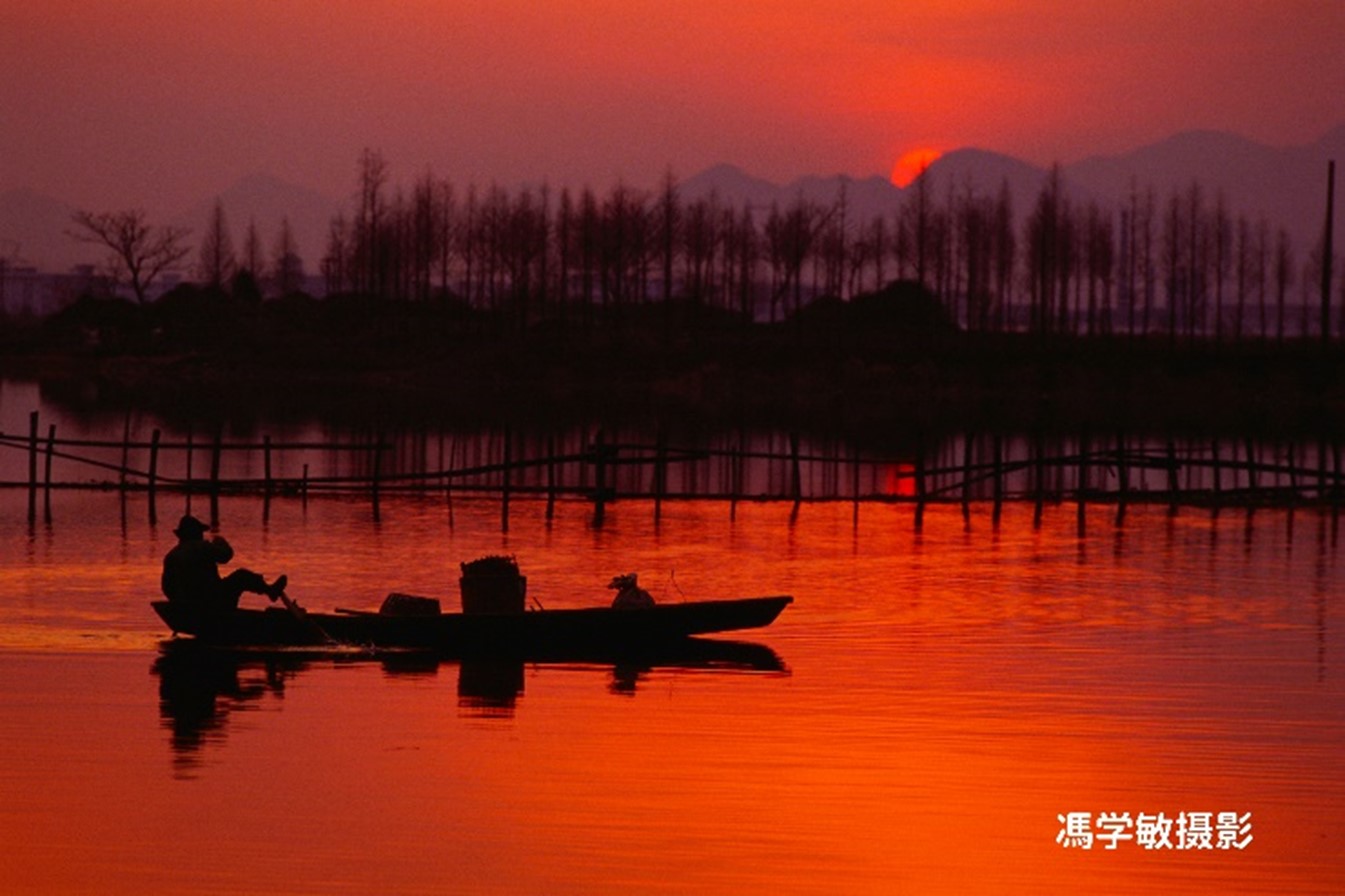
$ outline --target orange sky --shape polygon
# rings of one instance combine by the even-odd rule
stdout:
[[[381,149],[397,176],[409,180],[428,168],[455,181],[610,185],[618,179],[651,187],[667,169],[684,178],[720,161],[779,182],[807,173],[890,174],[897,157],[918,146],[982,146],[1044,164],[1128,149],[1187,128],[1222,128],[1273,144],[1308,143],[1345,119],[1336,85],[1345,84],[1345,4],[1335,0],[1138,0],[1120,5],[1066,0],[827,0],[633,2],[629,0],[493,0],[489,3],[340,0],[45,0],[40,4],[5,0],[0,3],[0,190],[27,187],[76,204],[174,211],[218,192],[246,174],[262,170],[338,197],[353,189],[357,156],[365,145]]]

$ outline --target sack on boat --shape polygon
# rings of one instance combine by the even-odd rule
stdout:
[[[526,577],[520,574],[515,559],[510,556],[488,556],[461,564],[462,576],[459,581],[463,612],[473,614],[483,613],[494,614],[523,613],[525,608],[526,588]]]

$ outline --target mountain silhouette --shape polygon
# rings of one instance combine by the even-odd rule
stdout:
[[[1193,183],[1200,186],[1203,203],[1211,208],[1221,195],[1231,215],[1287,229],[1300,260],[1319,242],[1324,218],[1327,159],[1345,160],[1345,127],[1343,123],[1307,145],[1274,147],[1230,133],[1204,130],[1183,132],[1124,153],[1094,156],[1060,166],[1061,185],[1071,202],[1096,201],[1110,210],[1125,207],[1134,185],[1142,191],[1152,187],[1160,207],[1175,193],[1186,194]],[[895,216],[913,187],[899,188],[882,176],[808,175],[780,185],[755,176],[732,164],[718,164],[676,184],[682,203],[714,197],[727,208],[753,207],[759,226],[773,204],[785,209],[799,198],[830,207],[844,191],[848,220],[862,224],[879,215]],[[287,218],[307,271],[318,271],[331,219],[343,209],[350,218],[349,204],[264,173],[255,173],[217,193],[224,208],[236,252],[241,253],[249,221],[255,221],[265,257],[270,260],[283,218]],[[101,263],[104,252],[69,237],[71,205],[24,189],[0,193],[0,255],[6,262],[59,272],[81,263]],[[962,148],[943,154],[920,176],[934,203],[943,206],[950,196],[977,195],[994,199],[1006,185],[1019,223],[1032,209],[1049,168],[986,149]],[[204,231],[216,197],[206,196],[163,223],[191,228],[193,243]],[[653,183],[645,188],[652,198],[660,189]]]
[[[856,221],[865,221],[877,215],[887,215],[900,205],[902,191],[886,178],[878,176],[858,179],[845,175],[820,176],[812,175],[801,177],[781,186],[749,175],[735,165],[719,164],[677,184],[678,196],[685,202],[715,197],[721,204],[737,208],[746,205],[753,209],[760,223],[773,205],[785,209],[800,199],[828,207],[835,203],[844,189],[849,217]]]
[[[997,198],[1002,190],[1007,187],[1015,217],[1021,221],[1031,210],[1049,173],[1046,169],[1000,153],[976,148],[967,148],[948,152],[930,164],[921,176],[934,202],[943,204],[949,194],[960,195],[971,193],[989,198]],[[1062,175],[1062,186],[1070,193],[1069,178]]]

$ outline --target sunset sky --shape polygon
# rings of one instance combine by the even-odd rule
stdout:
[[[617,180],[651,187],[667,169],[684,178],[722,161],[780,183],[804,174],[889,175],[900,156],[918,148],[984,147],[1045,164],[1134,148],[1186,128],[1222,129],[1275,145],[1306,144],[1345,120],[1344,4],[1338,0],[1143,0],[1109,5],[1060,0],[737,0],[551,0],[368,2],[364,0],[4,0],[0,5],[0,190],[26,187],[84,207],[130,207],[172,212],[217,193],[245,175],[261,170],[339,198],[352,191],[361,148],[381,149],[396,178],[410,180],[427,169],[458,182],[609,186]]]

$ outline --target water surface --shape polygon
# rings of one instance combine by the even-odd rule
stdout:
[[[374,605],[392,589],[456,599],[457,563],[485,553],[513,552],[547,607],[600,603],[611,575],[634,570],[659,601],[791,592],[797,600],[771,628],[738,636],[769,650],[779,664],[431,666],[303,656],[188,662],[159,646],[164,636],[148,607],[179,506],[151,526],[140,495],[56,493],[51,522],[27,523],[21,492],[0,493],[0,733],[0,873],[12,891],[627,893],[1153,892],[1341,893],[1345,888],[1345,699],[1340,669],[1341,563],[1337,521],[1327,512],[1132,509],[1120,530],[1099,514],[1079,539],[1072,505],[1049,508],[1038,530],[1030,508],[1012,504],[996,529],[986,508],[931,507],[917,533],[910,506],[829,504],[751,503],[669,502],[656,523],[650,503],[618,501],[597,530],[584,503],[562,503],[549,523],[542,502],[516,502],[507,535],[494,502],[405,497],[385,501],[376,522],[365,500],[221,501],[220,524],[243,562],[268,574],[288,572],[293,596],[312,609]],[[1250,841],[1241,849],[1064,848],[1058,816],[1068,813],[1250,813]]]

